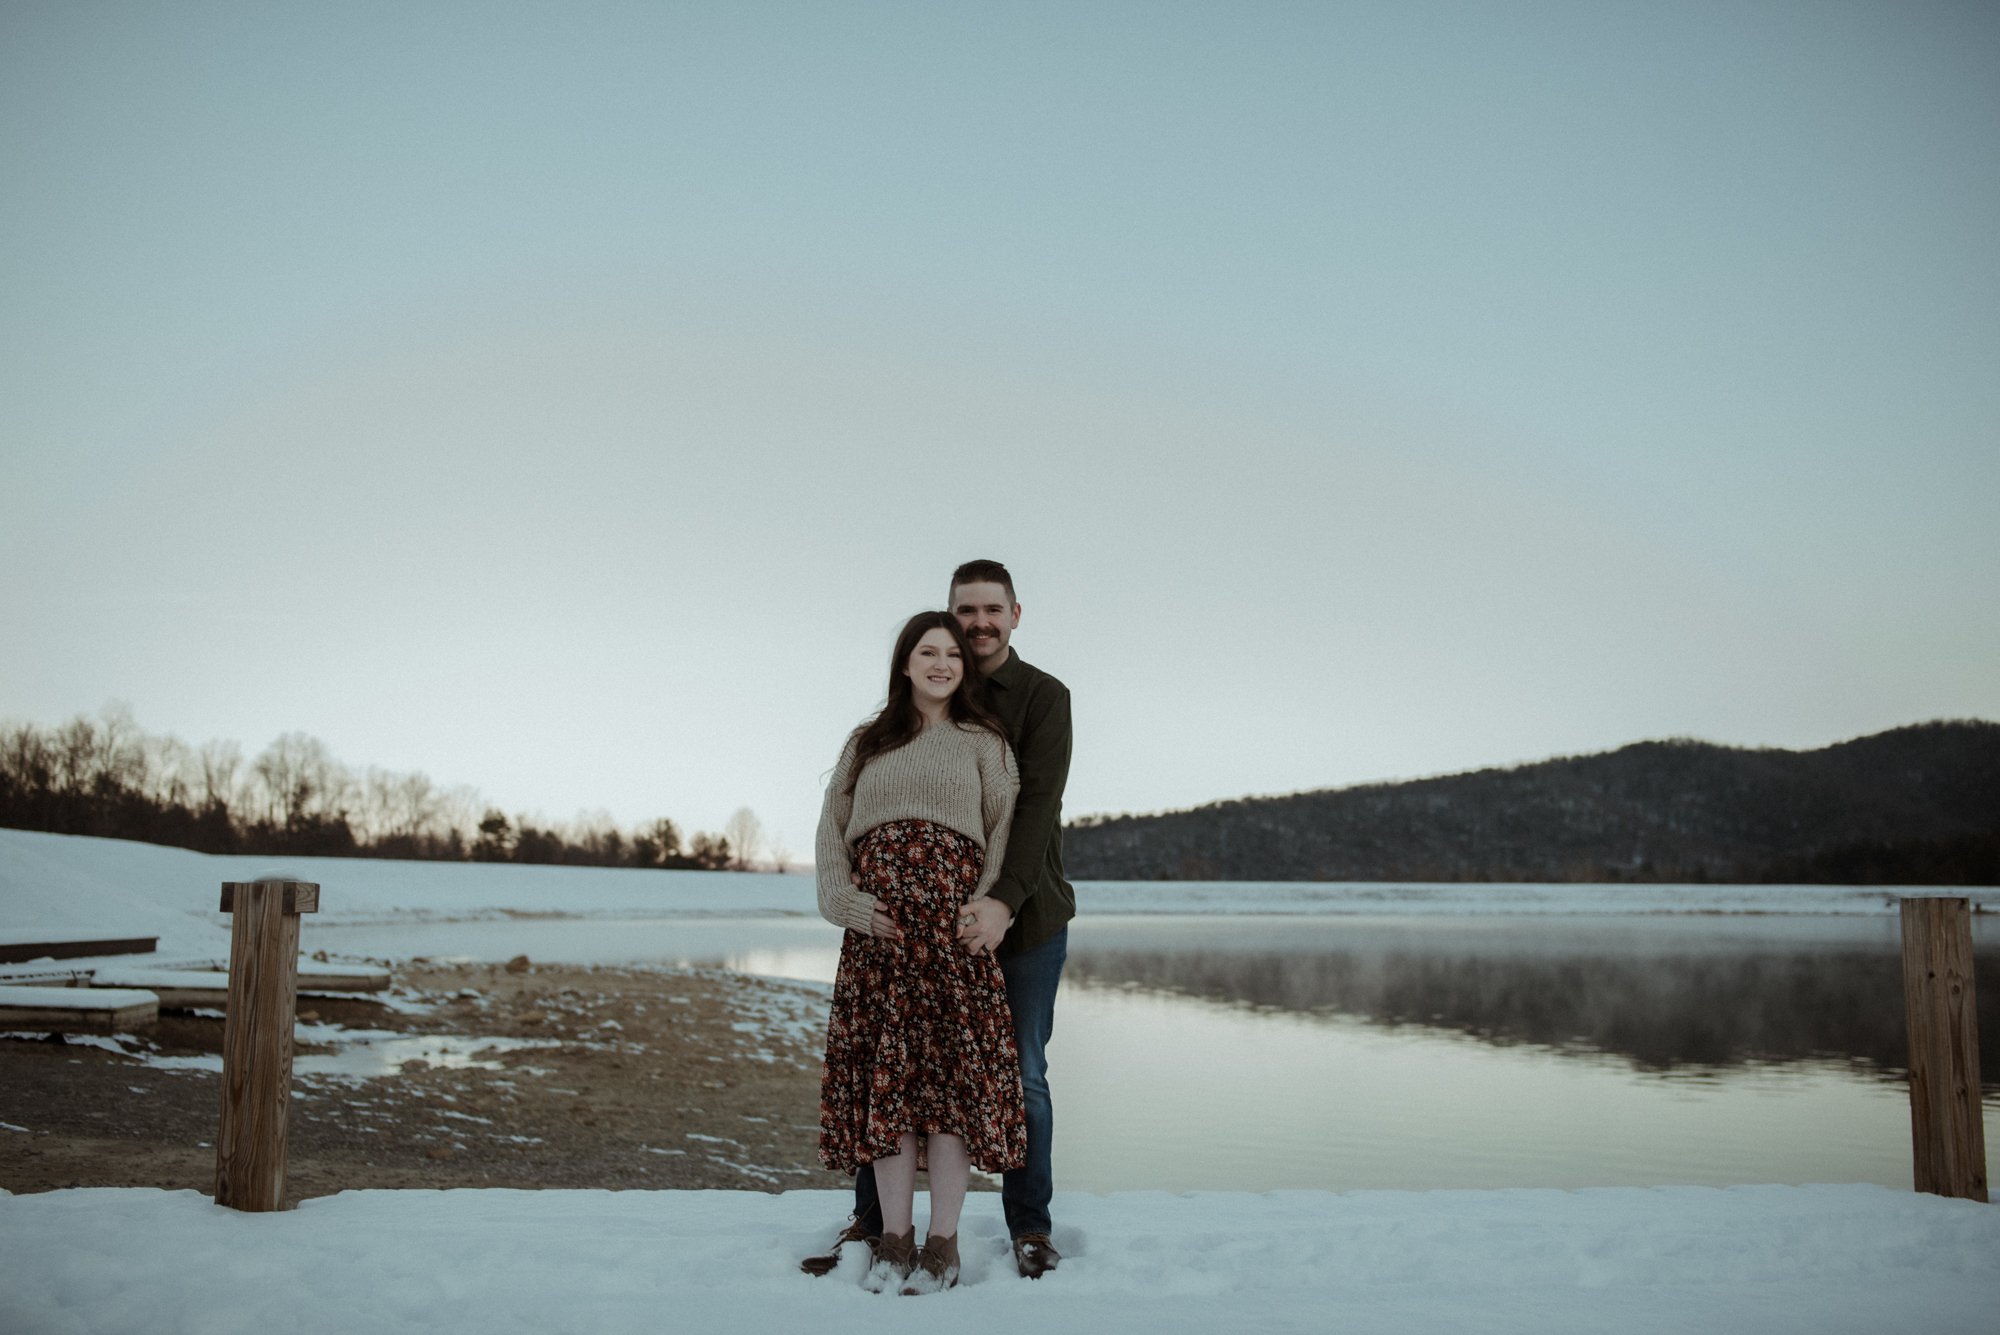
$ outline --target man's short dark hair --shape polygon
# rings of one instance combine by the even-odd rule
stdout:
[[[1001,562],[981,559],[962,563],[953,573],[949,590],[955,596],[956,589],[962,585],[975,582],[994,582],[1005,587],[1009,606],[1017,602],[1012,578],[1006,567]]]

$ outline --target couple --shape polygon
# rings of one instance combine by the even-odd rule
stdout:
[[[1022,661],[1008,644],[1021,615],[1010,574],[998,561],[972,561],[953,572],[948,612],[919,613],[905,625],[892,654],[886,705],[848,738],[828,785],[815,848],[820,912],[845,932],[833,995],[822,1089],[820,1159],[829,1169],[856,1172],[855,1213],[829,1252],[802,1262],[806,1274],[830,1274],[845,1243],[866,1242],[873,1258],[863,1286],[915,1295],[953,1287],[958,1276],[957,1230],[971,1164],[1004,1173],[1003,1204],[1019,1274],[1037,1279],[1061,1260],[1050,1239],[1052,1117],[1044,1057],[1075,899],[1061,867],[1060,809],[1072,742],[1069,699],[1063,683]],[[929,1173],[930,1215],[922,1249],[914,1243],[914,1179],[920,1169]]]

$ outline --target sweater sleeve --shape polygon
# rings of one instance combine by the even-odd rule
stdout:
[[[852,784],[859,731],[849,735],[827,787],[815,841],[815,866],[819,912],[831,924],[868,935],[872,933],[872,916],[876,906],[875,898],[858,890],[852,882],[853,864],[844,836],[853,808]]]
[[[983,871],[975,888],[974,898],[986,895],[998,881],[1007,849],[1020,782],[1017,766],[1011,749],[1003,738],[985,733],[978,753],[981,783],[981,810],[985,843]]]

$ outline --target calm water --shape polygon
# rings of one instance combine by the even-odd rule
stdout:
[[[1898,935],[1894,917],[1413,917],[1089,915],[1075,923],[1051,1056],[1059,1185],[1085,1190],[1638,1185],[1869,1181],[1907,1187],[1911,1179]],[[701,965],[825,982],[832,978],[839,934],[814,918],[544,920],[373,927],[308,926],[307,947],[378,956],[503,960],[521,952],[543,962]],[[1981,1017],[1989,1142],[2000,1125],[2000,955],[1983,932],[1976,967],[1986,980]]]

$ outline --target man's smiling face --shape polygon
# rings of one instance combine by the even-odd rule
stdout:
[[[992,581],[974,581],[953,586],[950,608],[966,634],[982,670],[990,672],[1004,663],[1011,632],[1019,625],[1020,607],[1018,603],[1011,603],[1005,585]]]

